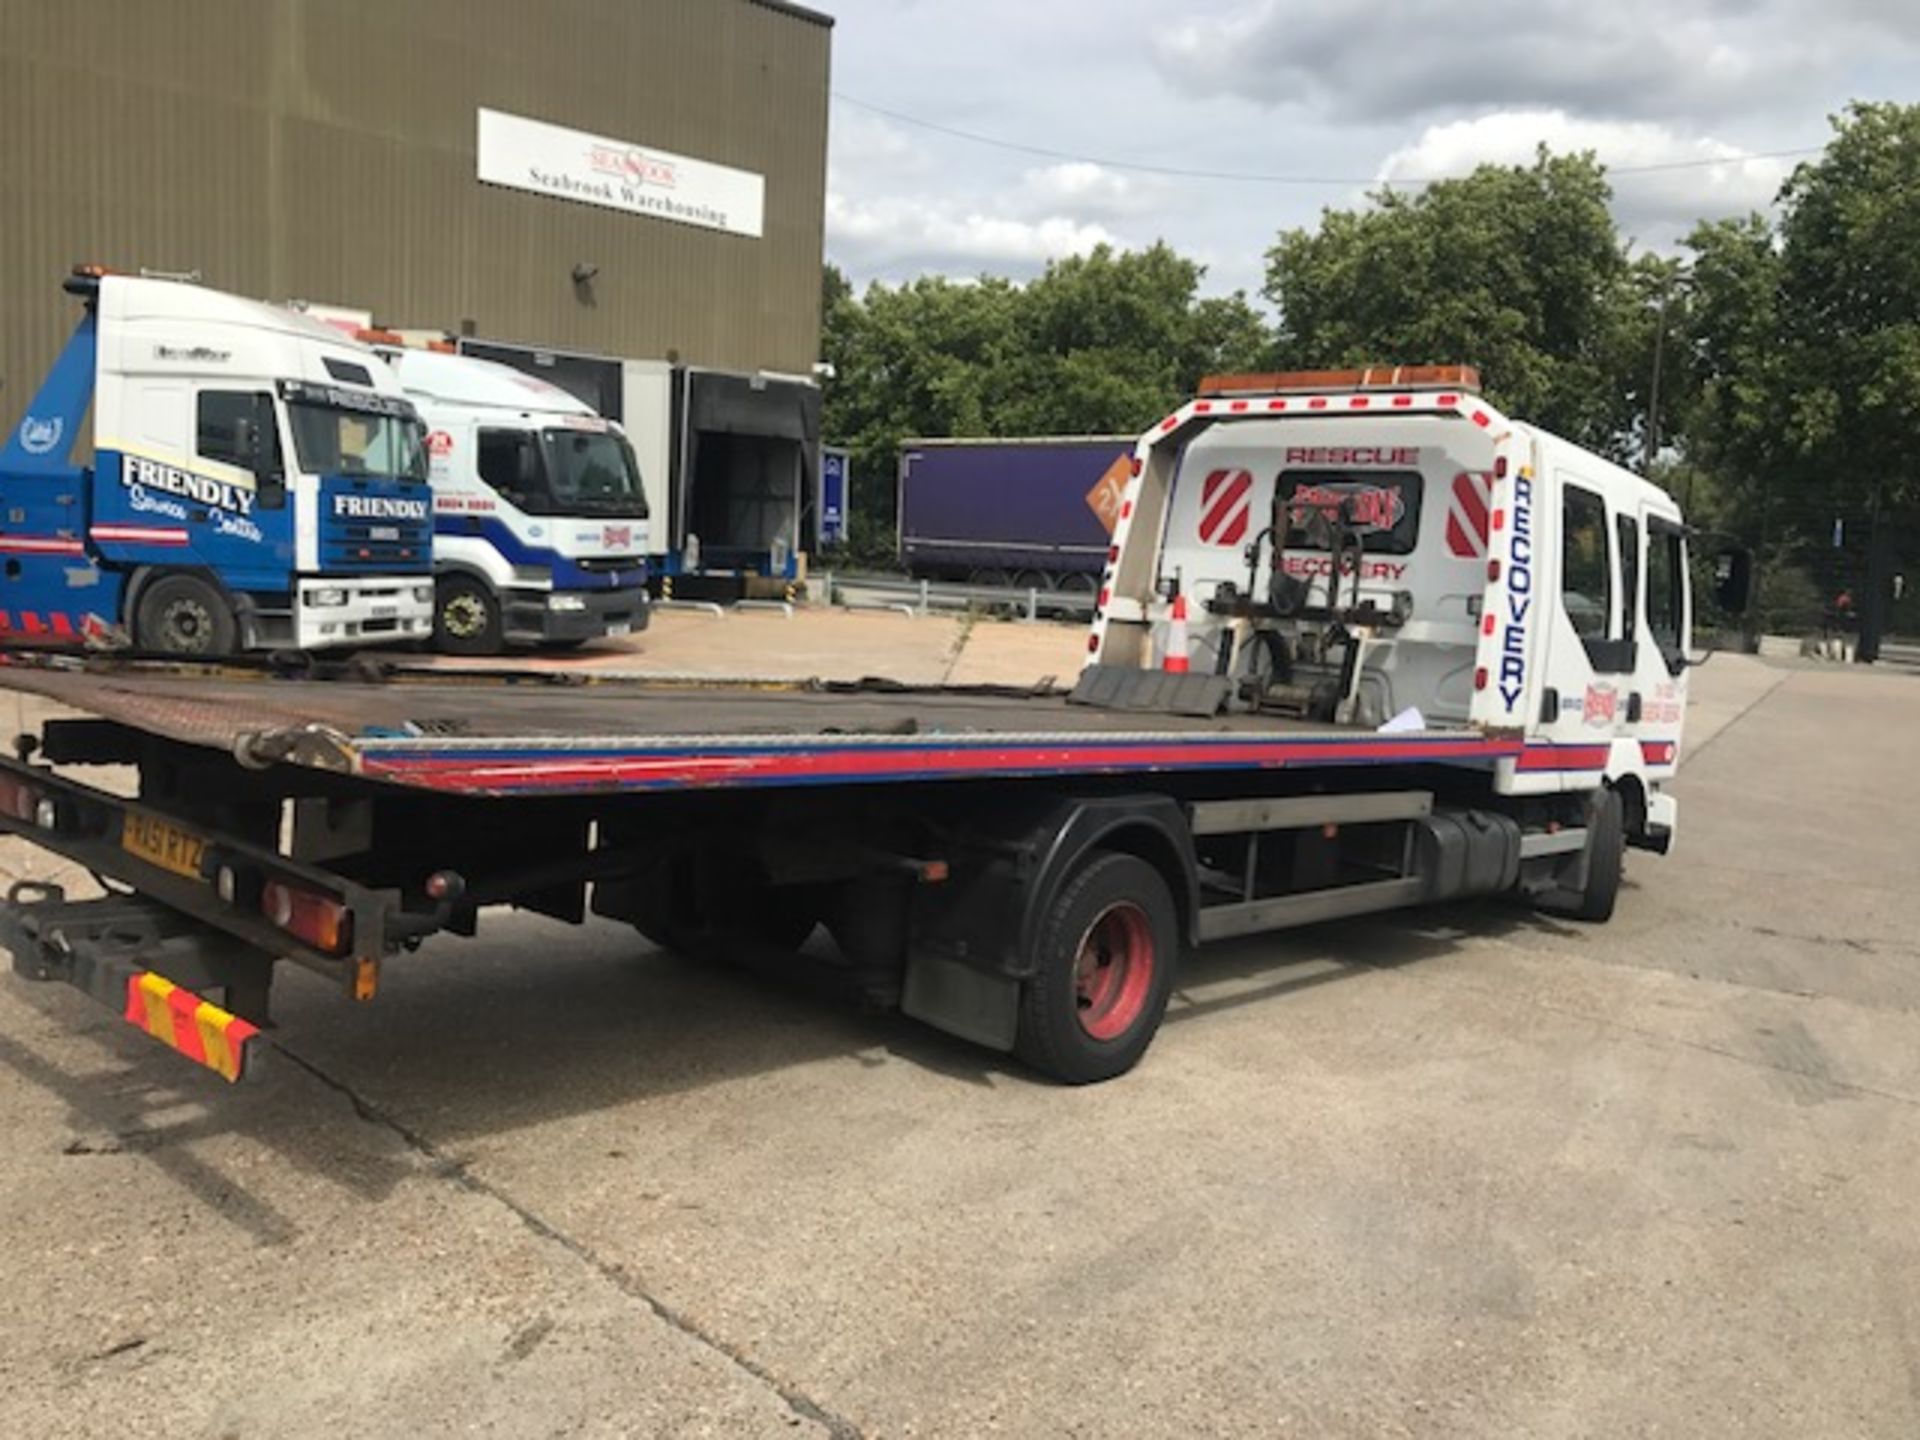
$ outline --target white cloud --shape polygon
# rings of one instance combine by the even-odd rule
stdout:
[[[1454,0],[1443,8],[1425,0],[1377,0],[1360,10],[1342,0],[1243,0],[1222,18],[1178,24],[1154,41],[1154,57],[1164,77],[1187,96],[1225,94],[1260,103],[1379,123],[1494,107],[1521,108],[1555,105],[1579,114],[1619,117],[1705,117],[1779,110],[1823,83],[1849,49],[1857,52],[1864,30],[1895,46],[1912,30],[1911,0],[1839,0],[1850,8],[1844,20],[1832,15],[1830,0],[1610,0]]]
[[[857,201],[836,191],[827,198],[827,250],[829,258],[859,274],[897,278],[927,272],[975,273],[983,269],[1018,275],[1036,273],[1049,260],[1086,252],[1103,243],[1121,245],[1125,242],[1101,225],[1058,214],[1025,219],[938,200],[896,197]]]
[[[1792,162],[1744,158],[1741,149],[1708,136],[1688,137],[1657,123],[1586,120],[1551,110],[1502,112],[1429,127],[1414,142],[1392,152],[1378,169],[1381,182],[1420,180],[1465,174],[1481,163],[1530,164],[1540,143],[1557,153],[1591,150],[1608,166],[1628,167],[1629,173],[1612,174],[1615,216],[1623,232],[1647,246],[1666,247],[1700,220],[1766,209],[1771,205]],[[1631,174],[1634,166],[1687,166]]]
[[[1034,213],[1065,209],[1085,219],[1104,218],[1117,219],[1154,213],[1168,204],[1171,187],[1160,178],[1120,172],[1093,162],[1066,162],[1025,172],[1015,203]]]

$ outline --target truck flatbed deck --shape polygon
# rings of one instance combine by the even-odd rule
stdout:
[[[975,779],[1437,763],[1482,766],[1513,756],[1528,768],[1557,768],[1590,759],[1458,728],[1387,735],[1260,714],[1202,718],[1122,712],[1072,704],[1058,689],[912,688],[881,682],[838,684],[656,679],[555,683],[554,679],[457,674],[403,666],[379,681],[291,677],[227,667],[98,660],[0,666],[0,683],[140,732],[233,754],[252,764],[286,761],[416,788],[476,795],[567,794]]]

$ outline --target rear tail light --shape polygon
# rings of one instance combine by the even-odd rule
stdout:
[[[39,790],[9,774],[0,774],[0,814],[28,823],[34,823],[38,804],[42,796]]]
[[[271,923],[323,953],[338,954],[349,948],[352,941],[352,916],[344,902],[333,896],[299,887],[280,880],[268,880],[260,890],[260,911]]]
[[[0,773],[0,813],[10,818],[48,830],[59,830],[70,813],[58,798],[12,775]]]

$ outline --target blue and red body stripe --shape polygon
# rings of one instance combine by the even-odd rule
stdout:
[[[1605,770],[1611,758],[1611,746],[1607,743],[1581,743],[1569,744],[1538,743],[1527,745],[1517,758],[1516,769],[1526,773],[1555,772],[1595,772]]]
[[[898,783],[968,778],[1030,778],[1045,775],[1141,774],[1418,763],[1479,767],[1524,753],[1520,742],[1471,736],[1267,738],[1231,735],[1178,738],[990,737],[903,741],[712,741],[699,744],[583,747],[492,745],[442,746],[409,741],[362,740],[358,747],[362,774],[431,789],[488,793],[535,793]]]
[[[433,534],[453,538],[476,538],[484,541],[510,564],[549,569],[555,590],[607,590],[644,587],[650,575],[646,558],[637,555],[616,569],[589,569],[555,549],[525,541],[503,520],[495,516],[447,513],[434,516]],[[589,517],[548,521],[555,529],[562,525],[589,525],[602,523]],[[638,522],[622,522],[630,526]]]

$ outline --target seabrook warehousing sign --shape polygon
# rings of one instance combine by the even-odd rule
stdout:
[[[478,179],[483,182],[754,238],[763,236],[764,179],[762,175],[482,108],[478,112]]]

